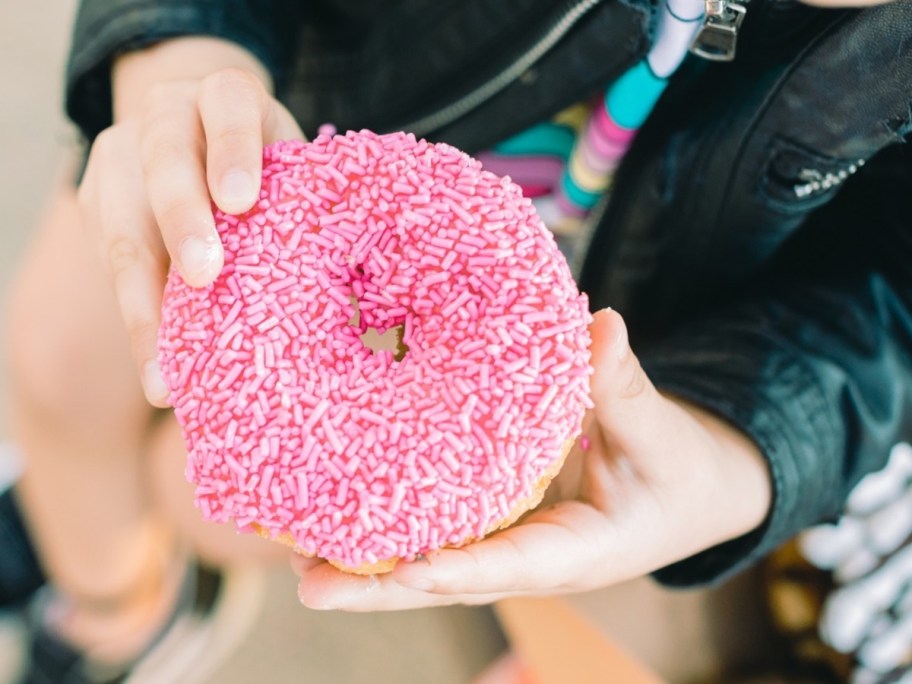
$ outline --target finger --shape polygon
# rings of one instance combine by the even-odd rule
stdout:
[[[144,243],[145,230],[134,224],[109,235],[109,252],[112,269],[116,299],[127,331],[132,353],[138,368],[144,392],[148,401],[154,406],[162,408],[167,407],[169,395],[157,359],[157,346],[162,296],[165,284],[165,274],[158,259],[153,256]],[[155,224],[149,216],[153,230]]]
[[[664,424],[665,402],[645,373],[629,345],[627,329],[622,317],[615,311],[607,309],[595,313],[591,326],[593,375],[591,379],[591,391],[595,406],[593,412],[605,438],[614,448],[623,451],[646,450],[658,443],[668,444],[667,437],[654,427]]]
[[[128,162],[136,159],[123,148],[133,144],[134,137],[127,138],[121,130],[98,137],[93,148],[93,156],[86,174],[86,186],[80,198],[86,220],[99,232],[98,238],[105,259],[111,268],[116,299],[130,340],[131,352],[139,370],[144,391],[149,402],[158,407],[167,406],[168,393],[157,363],[157,339],[167,258],[160,240],[154,218],[145,196],[143,181],[138,165]]]
[[[206,142],[206,168],[208,187],[217,206],[226,213],[239,214],[249,210],[257,200],[261,183],[264,122],[267,116],[270,99],[261,83],[253,74],[241,69],[224,69],[205,78],[200,84],[198,105]]]
[[[367,612],[426,608],[460,603],[469,605],[488,604],[506,597],[502,594],[484,594],[448,595],[431,593],[404,586],[397,582],[393,574],[371,575],[367,576],[344,573],[324,561],[304,572],[299,583],[298,596],[304,606],[318,610],[342,610],[350,612]]]
[[[445,549],[430,557],[430,562],[399,563],[392,574],[398,583],[421,591],[443,594],[530,594],[560,590],[580,590],[587,587],[597,560],[605,556],[610,532],[604,517],[591,507],[579,502],[565,502],[532,514],[526,521],[476,543],[457,549]]]
[[[183,279],[191,286],[200,287],[210,284],[222,269],[224,255],[212,214],[204,167],[204,138],[196,107],[195,86],[188,83],[182,97],[176,96],[173,90],[157,99],[158,103],[143,123],[141,149],[142,165],[149,201],[167,250]]]

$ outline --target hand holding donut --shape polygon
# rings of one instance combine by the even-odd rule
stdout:
[[[231,43],[209,38],[184,38],[164,42],[118,59],[113,74],[115,124],[100,134],[93,145],[79,196],[86,226],[112,269],[115,290],[148,401],[164,407],[167,393],[155,360],[162,293],[169,261],[173,261],[189,286],[202,287],[213,281],[222,267],[223,253],[210,208],[211,200],[226,213],[240,213],[250,208],[257,199],[263,145],[278,139],[302,136],[289,112],[271,96],[269,75],[253,56]]]
[[[550,504],[541,507],[512,527],[476,543],[457,549],[444,549],[423,560],[399,563],[391,575],[365,577],[343,574],[326,563],[298,557],[291,562],[300,579],[299,598],[309,608],[357,611],[391,610],[460,603],[487,603],[513,596],[585,591],[636,577],[756,528],[766,516],[771,497],[769,475],[759,451],[742,433],[700,409],[660,394],[648,379],[630,349],[623,320],[615,311],[598,312],[591,327],[594,374],[591,384],[595,406],[584,429],[588,449],[575,448],[548,493]]]

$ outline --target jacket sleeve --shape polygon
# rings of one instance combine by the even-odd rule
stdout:
[[[820,210],[744,300],[684,327],[644,352],[642,364],[658,387],[708,408],[742,429],[758,444],[768,460],[775,496],[767,520],[759,529],[656,572],[655,577],[667,585],[686,586],[715,582],[755,562],[803,528],[838,515],[851,488],[865,473],[882,468],[894,443],[909,438],[912,425],[912,153],[908,144],[896,144],[884,151],[826,207]]]
[[[188,35],[205,35],[223,38],[241,45],[257,57],[272,74],[277,90],[281,89],[292,52],[301,4],[292,0],[107,0],[83,0],[77,13],[66,75],[65,105],[68,114],[89,141],[112,122],[112,101],[110,71],[112,60],[117,54],[172,37]]]

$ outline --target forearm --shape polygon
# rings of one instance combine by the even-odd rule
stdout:
[[[771,475],[766,459],[757,444],[744,432],[733,423],[693,403],[674,396],[667,397],[703,427],[716,448],[704,451],[707,462],[691,475],[699,481],[696,488],[681,487],[682,510],[693,511],[693,518],[705,522],[703,543],[707,547],[746,535],[761,526],[768,515],[772,501],[772,488]]]

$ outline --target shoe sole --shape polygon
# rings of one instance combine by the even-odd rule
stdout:
[[[202,684],[222,664],[253,626],[261,611],[265,590],[265,578],[260,570],[248,567],[235,567],[222,569],[222,583],[216,603],[205,620],[195,615],[188,615],[178,619],[161,642],[134,666],[124,684]]]

